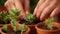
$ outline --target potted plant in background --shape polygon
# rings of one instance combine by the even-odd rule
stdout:
[[[34,34],[35,31],[35,34],[36,34],[36,32],[35,25],[41,21],[37,19],[35,15],[31,14],[26,14],[25,19],[26,20],[21,21],[20,24],[24,23],[29,26],[31,30],[30,33],[30,34]]]
[[[45,20],[45,22],[40,23],[35,26],[36,30],[37,30],[37,34],[60,34],[60,28],[57,26],[56,25],[54,22],[54,18],[49,18]]]
[[[7,16],[11,19],[10,23],[12,24],[6,24],[3,28],[2,26],[2,31],[4,31],[8,33],[10,32],[11,33],[15,34],[16,33],[17,34],[17,30],[18,32],[18,34],[19,34],[19,33],[23,34],[24,31],[24,34],[28,34],[30,30],[27,26],[24,25],[26,24],[21,24],[23,25],[19,24],[19,21],[17,20],[19,12],[16,8],[15,10],[12,10],[8,13],[11,13]],[[11,32],[11,30],[12,30],[12,31]]]
[[[5,23],[8,24],[9,23],[9,19],[7,11],[0,11],[0,26],[4,25]]]

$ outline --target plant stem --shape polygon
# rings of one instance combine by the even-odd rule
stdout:
[[[23,31],[21,31],[21,34],[23,34]]]

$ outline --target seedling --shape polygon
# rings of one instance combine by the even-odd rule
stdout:
[[[2,30],[7,32],[8,30],[7,24],[3,26],[2,29]]]
[[[31,22],[37,21],[36,20],[36,19],[35,15],[31,14],[26,14],[25,20]]]
[[[26,31],[26,27],[25,24],[21,24],[20,29],[19,28],[18,27],[19,21],[15,20],[18,18],[19,11],[17,10],[11,10],[10,14],[7,16],[12,20],[10,22],[12,27],[15,32],[19,31],[20,30],[21,32],[21,34],[24,34],[22,33]],[[8,26],[7,28],[8,25],[6,23],[5,27],[4,25],[2,29],[5,31],[8,31]]]
[[[10,12],[10,16],[9,14],[11,21],[10,20],[12,27],[14,31],[18,31],[18,21],[16,19],[18,18],[19,12],[16,8],[15,10],[11,10]]]
[[[10,22],[12,27],[14,31],[18,31],[18,27],[17,29],[18,25],[18,21],[15,20],[18,18],[19,11],[16,9],[15,10],[11,10],[9,15],[6,13],[5,12],[0,14],[2,18],[3,16],[4,20],[3,20],[5,23],[6,24],[8,20],[9,17],[11,20]],[[7,25],[5,25],[2,29],[5,31],[7,31]]]
[[[11,25],[13,29],[15,32],[18,31],[18,22],[16,21],[11,21]]]
[[[1,24],[3,21],[6,25],[8,22],[8,17],[9,19],[7,11],[1,11],[0,14],[0,20]]]
[[[0,14],[0,21],[5,23],[5,24],[2,28],[3,31],[8,31],[8,26],[7,25],[9,17],[7,11],[1,11]]]
[[[53,24],[52,23],[54,20],[54,18],[49,18],[45,20],[45,24],[49,29],[53,29]]]
[[[21,29],[21,34],[23,34],[24,31],[26,31],[26,27],[25,24],[21,24],[21,28],[20,31]]]
[[[11,21],[12,19],[16,19],[20,16],[17,15],[19,15],[19,11],[16,9],[10,11],[10,15]]]

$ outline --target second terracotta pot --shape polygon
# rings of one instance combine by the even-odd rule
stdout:
[[[42,22],[43,23],[37,23],[39,24],[35,25],[36,31],[37,29],[37,34],[60,34],[60,29],[58,25],[57,23],[56,25],[56,22],[52,24],[58,28],[59,29],[53,30],[47,30],[39,28],[40,26],[46,24]]]
[[[30,27],[30,31],[29,34],[37,34],[35,27],[36,24],[32,25],[27,25]]]

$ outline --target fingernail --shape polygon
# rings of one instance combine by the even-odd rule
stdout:
[[[26,10],[26,14],[29,14],[28,10],[27,12]]]

